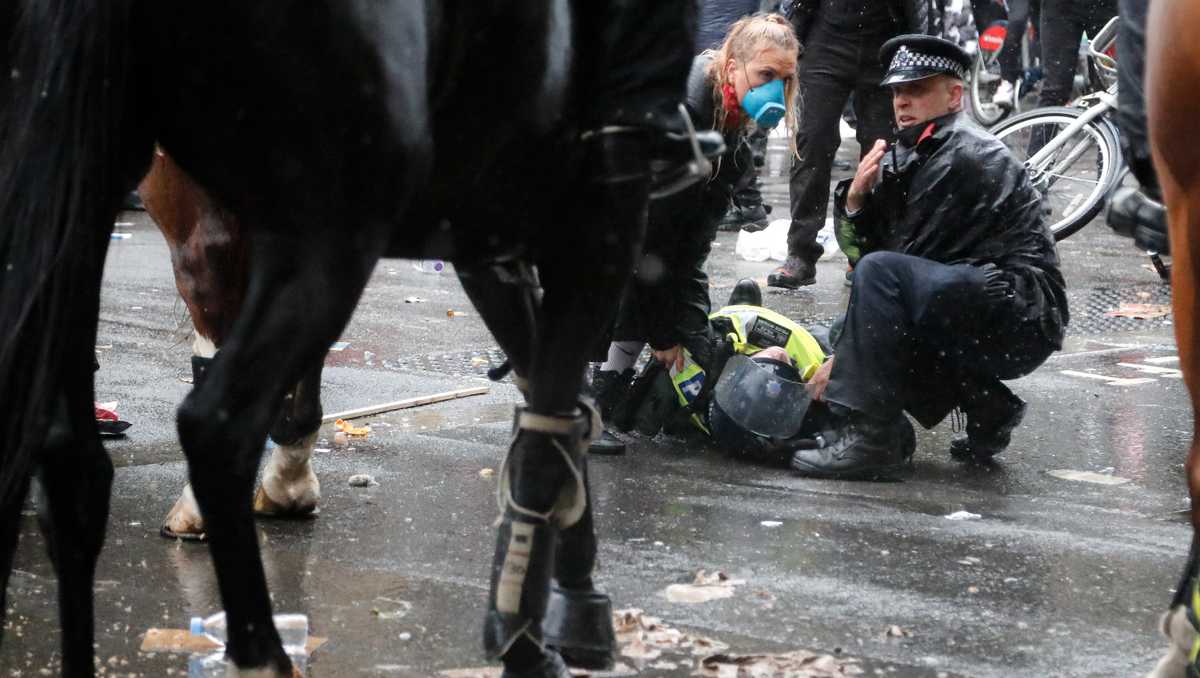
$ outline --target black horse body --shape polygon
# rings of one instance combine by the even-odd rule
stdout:
[[[517,670],[540,661],[540,621],[550,580],[589,596],[595,547],[589,508],[579,512],[580,439],[589,427],[576,408],[588,348],[610,320],[640,241],[648,192],[645,136],[635,130],[592,135],[599,76],[619,56],[596,28],[617,3],[585,0],[331,1],[169,3],[144,0],[27,0],[14,15],[0,9],[0,28],[12,30],[0,142],[0,403],[0,614],[29,475],[37,471],[47,493],[41,513],[60,583],[65,675],[92,674],[92,575],[104,532],[112,467],[94,432],[92,362],[104,254],[121,198],[145,172],[155,140],[219,202],[252,226],[249,292],[231,338],[179,411],[178,423],[194,490],[206,523],[230,629],[229,656],[239,667],[289,667],[270,619],[271,609],[251,517],[251,495],[262,443],[284,393],[338,338],[377,260],[383,256],[440,257],[454,262],[470,295],[526,386],[529,407],[509,455],[507,520],[501,529],[487,634],[492,651]],[[528,568],[506,566],[509,524],[523,511],[538,544]],[[496,587],[505,587],[504,571],[529,577],[496,612]],[[535,264],[543,293],[536,294],[528,270],[514,262]]]

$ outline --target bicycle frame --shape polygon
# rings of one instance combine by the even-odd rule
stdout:
[[[1105,116],[1111,111],[1116,110],[1117,100],[1114,86],[1113,91],[1098,92],[1080,98],[1076,104],[1084,104],[1085,112],[1049,141],[1030,158],[1025,163],[1027,167],[1037,167],[1062,146],[1076,133],[1085,126],[1098,118]],[[1068,164],[1078,158],[1083,150],[1072,150],[1073,156],[1068,156]],[[1063,167],[1064,163],[1059,163],[1056,169]],[[1094,105],[1090,105],[1090,101],[1096,101]]]

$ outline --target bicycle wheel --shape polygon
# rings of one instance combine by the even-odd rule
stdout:
[[[1026,112],[1006,120],[991,130],[1027,167],[1032,182],[1045,197],[1050,210],[1049,225],[1056,241],[1064,239],[1081,228],[1097,215],[1102,208],[1106,196],[1116,180],[1122,161],[1115,134],[1106,123],[1092,120],[1069,138],[1062,138],[1062,132],[1084,112],[1081,108],[1049,107]],[[1044,146],[1053,146],[1053,150],[1035,166],[1030,166],[1029,159]]]
[[[996,124],[1008,114],[1009,110],[993,102],[994,95],[1001,81],[998,62],[994,54],[978,54],[973,61],[967,98],[971,114],[980,125],[986,128]]]

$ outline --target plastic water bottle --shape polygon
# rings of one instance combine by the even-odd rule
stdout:
[[[308,620],[305,614],[275,614],[272,619],[279,634],[285,649],[289,654],[304,653],[308,639]],[[190,624],[190,631],[192,635],[203,635],[224,647],[227,637],[227,624],[225,612],[221,612],[206,618],[192,617]]]
[[[438,259],[422,259],[413,261],[413,268],[423,273],[443,273],[445,266],[445,261]]]

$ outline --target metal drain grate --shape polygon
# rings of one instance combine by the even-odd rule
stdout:
[[[1171,301],[1170,286],[1163,284],[1133,285],[1120,288],[1095,288],[1074,294],[1068,293],[1071,315],[1071,321],[1067,331],[1069,335],[1116,333],[1135,331],[1155,331],[1171,326],[1172,316],[1150,319],[1143,319],[1106,316],[1107,312],[1115,310],[1125,303],[1138,304],[1158,304],[1169,305]]]
[[[497,347],[482,349],[473,349],[456,352],[403,357],[399,359],[383,361],[384,368],[406,372],[430,372],[452,376],[485,376],[489,369],[500,366],[505,360],[505,354]]]

